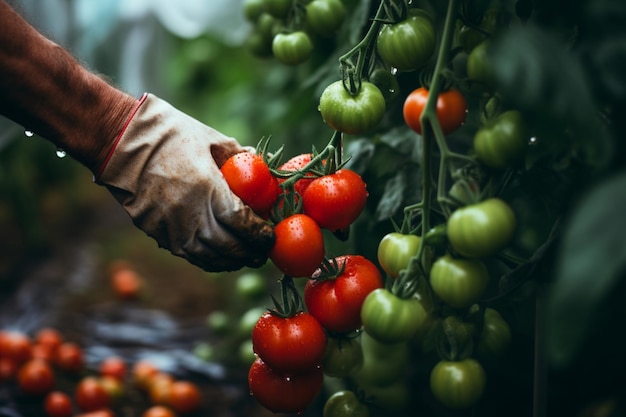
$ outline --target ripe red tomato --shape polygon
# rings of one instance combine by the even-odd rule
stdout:
[[[202,404],[202,395],[197,385],[192,382],[183,380],[173,382],[170,388],[169,406],[178,413],[184,414],[193,412],[199,409]]]
[[[75,402],[82,411],[93,411],[105,408],[110,405],[111,400],[107,392],[98,379],[92,376],[88,376],[81,379],[78,383],[75,389]]]
[[[318,280],[312,279],[307,281],[304,291],[304,299],[307,309],[320,323],[326,329],[334,333],[344,333],[356,330],[361,327],[361,307],[364,300],[370,292],[383,286],[383,280],[379,270],[372,262],[360,255],[346,255],[335,258],[336,263],[344,270],[335,278]],[[319,268],[313,275],[313,279],[323,272]]]
[[[9,358],[5,357],[0,357],[0,382],[5,382],[13,380],[17,375],[18,370],[18,366],[15,361]]]
[[[277,224],[274,229],[275,237],[275,242],[273,247],[270,252],[269,257],[277,268],[283,273],[292,277],[310,277],[323,261],[325,254],[325,248],[323,235],[319,226],[312,218],[304,214],[294,214],[284,219]]]
[[[48,345],[36,343],[32,345],[31,350],[31,354],[32,358],[36,358],[44,360],[51,362],[54,360],[54,355],[55,351]]]
[[[140,389],[148,389],[150,384],[151,379],[156,375],[160,373],[159,369],[153,363],[148,360],[143,359],[137,362],[133,365],[132,374],[132,379],[135,386]]]
[[[272,174],[269,168],[261,156],[252,153],[242,152],[232,156],[221,166],[221,171],[232,192],[236,195],[257,214],[262,217],[266,217],[272,208],[281,192],[278,181]]]
[[[359,174],[349,169],[340,169],[334,173],[320,177],[312,181],[303,194],[303,212],[315,220],[320,227],[333,231],[347,229],[358,217],[364,208],[368,194],[365,183]]]
[[[268,311],[261,316],[254,327],[251,335],[254,352],[269,366],[276,372],[289,375],[307,372],[320,365],[324,356],[326,345],[326,335],[320,324],[310,313],[300,312],[291,317],[281,317]]]
[[[155,405],[146,410],[142,415],[142,417],[176,417],[176,414],[169,408],[165,406],[159,405]]]
[[[48,393],[54,388],[55,382],[55,375],[49,363],[40,359],[31,359],[22,365],[19,370],[17,375],[19,388],[24,393],[28,395],[42,395]]]
[[[82,371],[85,365],[84,353],[81,347],[73,342],[63,342],[57,349],[54,356],[54,364],[63,371],[76,373]]]
[[[61,391],[53,391],[48,393],[44,401],[44,409],[47,417],[71,417],[73,414],[73,405],[70,396],[65,393]]]
[[[110,403],[114,403],[118,401],[123,397],[124,393],[124,385],[123,381],[111,376],[106,375],[104,376],[100,376],[98,379],[100,383],[107,393],[110,399]]]
[[[98,410],[82,413],[75,416],[76,417],[115,417],[115,415],[112,410],[111,411],[108,407],[103,409]]]
[[[137,272],[130,268],[121,268],[112,272],[111,277],[111,285],[115,295],[121,299],[128,300],[137,299],[140,295],[144,286],[143,279]]]
[[[466,117],[468,106],[466,100],[458,90],[451,88],[439,94],[436,105],[436,115],[442,130],[445,135],[451,133],[463,124]],[[413,130],[419,134],[423,133],[420,118],[426,106],[429,94],[429,90],[421,86],[409,94],[405,100],[403,108],[403,114],[406,124]]]
[[[280,171],[295,172],[302,169],[311,162],[312,158],[312,153],[304,153],[295,156],[290,159],[283,164],[278,168]],[[303,194],[306,189],[310,184],[316,177],[310,174],[308,174],[295,182],[294,187],[295,191],[301,195]],[[284,179],[278,179],[280,185],[286,180]]]
[[[48,327],[46,328],[41,328],[35,335],[33,342],[36,344],[45,346],[49,347],[52,351],[56,350],[61,344],[64,340],[63,335],[57,330],[53,328]]]
[[[18,365],[22,364],[32,357],[32,341],[30,337],[21,331],[4,331],[0,339],[0,356],[9,358],[12,360]]]
[[[275,413],[299,413],[306,409],[314,400],[320,392],[323,385],[324,377],[321,367],[314,368],[309,372],[288,377],[276,372],[258,357],[249,368],[248,381],[251,394],[262,406]]]
[[[164,405],[169,404],[170,399],[171,387],[175,380],[173,376],[167,373],[163,372],[159,372],[151,377],[148,386],[148,395],[150,400],[153,404],[157,404]]]
[[[127,366],[125,361],[121,357],[115,356],[111,356],[103,359],[103,360],[100,364],[99,369],[100,375],[105,376],[109,376],[115,378],[119,380],[123,380],[126,376],[127,372]]]

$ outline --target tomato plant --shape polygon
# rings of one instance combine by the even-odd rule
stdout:
[[[261,216],[267,216],[269,212],[272,208],[281,192],[277,179],[272,175],[262,156],[247,152],[242,152],[232,156],[224,163],[220,169],[231,190],[236,195],[257,214]]]
[[[424,66],[433,55],[436,45],[436,35],[434,26],[430,17],[427,13],[420,9],[410,9],[406,18],[399,22],[391,24],[384,24],[377,37],[377,51],[385,62],[392,67],[400,71],[412,71]]]
[[[299,413],[305,410],[315,399],[321,391],[323,384],[323,373],[321,367],[316,367],[306,373],[286,376],[276,372],[258,357],[250,368],[248,375],[248,381],[251,393],[256,400],[267,409],[276,413]]]
[[[335,276],[323,277],[323,269],[318,269],[306,283],[304,291],[304,299],[307,309],[320,323],[327,330],[334,333],[345,333],[357,330],[361,327],[361,307],[366,297],[374,290],[383,286],[383,281],[379,271],[375,265],[364,257],[359,255],[346,255],[333,258],[338,269]]]
[[[340,80],[332,83],[325,88],[320,97],[319,108],[323,121],[336,130],[349,134],[355,135],[369,132],[377,126],[383,117],[386,110],[386,102],[383,94],[376,85],[366,81],[362,81],[358,90],[353,94],[344,87],[344,82]]]
[[[294,214],[282,220],[275,226],[274,230],[276,238],[273,246],[270,252],[269,257],[274,264],[279,270],[288,275],[294,277],[310,277],[323,261],[325,254],[325,248],[323,236],[320,228],[315,220],[305,214]]]
[[[38,359],[31,359],[24,363],[19,369],[17,376],[18,386],[23,393],[34,396],[46,394],[54,388],[55,384],[55,374],[48,362]]]
[[[44,402],[44,410],[47,417],[70,417],[74,414],[74,409],[71,397],[64,392],[60,391],[50,391],[46,396]]]
[[[321,365],[326,345],[326,334],[317,320],[310,314],[306,312],[300,312],[291,317],[282,317],[269,311],[260,317],[252,332],[252,342],[255,353],[270,367],[277,372],[291,375],[308,371]]]
[[[409,234],[405,234],[398,232],[390,232],[384,236],[379,243],[377,251],[377,255],[378,261],[381,267],[391,278],[395,278],[399,275],[400,271],[407,267],[412,257],[417,255],[419,248],[421,239],[417,235]]]
[[[476,404],[481,398],[485,389],[486,379],[485,371],[478,361],[471,359],[466,359],[459,361],[447,361],[443,360],[437,363],[431,371],[430,380],[430,386],[433,396],[441,403],[445,406],[451,409],[463,409],[468,408]]]
[[[347,390],[340,390],[332,394],[326,401],[323,408],[323,417],[369,417],[370,413],[368,408],[357,396],[353,391]]]
[[[483,296],[489,280],[489,274],[486,267],[482,261],[477,259],[471,259],[455,258],[447,254],[440,257],[433,263],[430,275],[430,282],[434,293],[443,301],[448,305],[455,308],[465,308],[477,302]]]
[[[304,213],[311,217],[320,227],[333,231],[346,229],[358,218],[365,206],[368,194],[365,183],[359,174],[349,169],[341,169],[333,173],[320,177],[312,181],[303,193],[303,207]]]
[[[513,237],[516,226],[516,217],[509,205],[500,198],[490,198],[480,202],[462,207],[454,211],[448,220],[447,229],[448,239],[452,248],[458,253],[466,257],[475,258],[490,256],[507,245]]]
[[[435,110],[437,119],[444,134],[451,133],[460,127],[465,121],[468,107],[466,100],[460,91],[452,88],[440,93],[437,98]],[[403,114],[405,122],[411,129],[420,134],[422,133],[421,117],[426,107],[429,95],[429,91],[424,87],[420,87],[412,91],[406,98],[403,107]]]
[[[284,33],[279,33],[274,36],[272,44],[272,51],[275,57],[281,62],[288,65],[298,65],[303,63],[309,59],[313,50],[313,44],[308,34],[303,31],[294,31],[296,32]]]

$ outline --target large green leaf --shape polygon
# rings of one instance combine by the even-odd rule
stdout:
[[[562,237],[562,247],[557,259],[556,272],[556,279],[549,293],[546,309],[546,336],[548,357],[555,367],[566,367],[575,357],[584,342],[594,320],[606,305],[607,296],[617,287],[618,281],[624,277],[626,260],[626,173],[622,173],[592,190],[577,206]]]

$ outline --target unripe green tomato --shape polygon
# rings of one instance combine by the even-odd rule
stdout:
[[[239,318],[238,329],[240,336],[250,336],[254,327],[259,319],[267,310],[266,308],[262,307],[253,307],[244,312],[244,314]]]
[[[309,27],[318,35],[327,37],[333,35],[335,31],[339,28],[344,20],[346,14],[346,10],[341,0],[314,0],[305,6],[306,8],[306,21]]]
[[[480,83],[484,86],[486,90],[491,91],[494,89],[494,75],[489,56],[487,52],[489,45],[489,41],[483,41],[474,48],[468,56],[466,65],[467,67],[467,74],[469,79]]]
[[[400,413],[400,415],[404,415],[410,404],[410,399],[413,394],[409,389],[405,380],[399,380],[391,384],[374,386],[369,385],[361,387],[365,394],[366,398],[370,399],[373,406],[380,410],[384,410],[391,414],[383,414],[386,416],[394,416],[390,413]]]
[[[323,408],[323,417],[369,417],[370,415],[369,408],[363,403],[362,403],[354,392],[349,390],[341,390],[332,394],[327,400]]]
[[[447,361],[443,360],[437,363],[431,372],[430,379],[430,387],[433,395],[441,404],[451,409],[464,409],[469,408],[476,404],[482,396],[486,385],[486,374],[481,364],[474,359],[469,358],[459,361]]]
[[[400,271],[407,268],[409,262],[418,252],[421,238],[416,235],[410,234],[405,234],[397,232],[392,232],[385,235],[380,241],[377,252],[377,257],[381,267],[390,277],[395,278],[399,275]]]
[[[375,128],[379,123],[384,115],[386,108],[386,104],[385,99],[381,91],[372,83],[365,81],[361,82],[359,92],[353,96],[344,87],[343,81],[339,80],[332,83],[324,89],[320,98],[319,110],[325,123],[337,130],[344,133],[353,135],[365,133]]]
[[[207,315],[206,319],[206,323],[209,328],[216,334],[222,335],[230,331],[232,325],[230,317],[228,313],[222,310],[214,310]]]
[[[286,18],[290,11],[294,0],[264,0],[264,10],[271,15],[277,18],[282,19]]]
[[[322,368],[326,376],[342,378],[347,376],[363,364],[363,352],[360,343],[354,338],[340,338],[328,337],[325,353],[322,363]]]
[[[252,340],[249,338],[245,338],[240,344],[238,348],[238,356],[239,360],[242,365],[251,365],[255,361],[257,357],[254,352]]]
[[[496,169],[514,168],[520,165],[524,158],[528,147],[528,135],[524,126],[524,122],[521,113],[517,111],[506,111],[490,121],[476,132],[473,143],[477,158],[487,166]]]
[[[506,246],[511,240],[514,234],[516,226],[516,219],[514,213],[507,203],[500,199],[493,197],[478,203],[472,204],[456,209],[449,218],[447,224],[447,231],[449,243],[456,252],[468,258],[478,258],[490,256]]]
[[[370,74],[368,78],[370,82],[376,86],[381,92],[385,99],[387,104],[391,103],[399,94],[400,90],[399,84],[397,79],[395,75],[390,71],[383,68],[377,68]]]
[[[436,34],[434,26],[431,19],[428,14],[419,9],[411,9],[408,14],[405,20],[392,24],[384,24],[379,33],[377,39],[377,50],[382,59],[389,65],[400,71],[413,71],[425,65],[433,54],[436,44]]]
[[[246,20],[252,23],[256,23],[260,16],[265,10],[265,0],[243,0],[242,9],[243,7],[243,13]]]
[[[264,277],[259,272],[251,271],[242,274],[237,277],[235,284],[235,291],[238,296],[250,301],[256,301],[266,295],[267,286]]]
[[[289,33],[279,33],[274,36],[272,43],[272,51],[275,57],[283,64],[295,66],[303,63],[309,59],[313,50],[313,44],[308,34],[302,30]]]
[[[390,343],[383,343],[373,338],[367,331],[362,331],[360,338],[360,343],[363,354],[363,362],[361,366],[350,374],[350,378],[359,386],[386,386],[397,382],[405,378],[410,364],[410,347],[408,342]]]
[[[489,280],[488,270],[482,261],[475,259],[454,258],[447,253],[437,259],[433,264],[430,273],[430,280],[433,291],[440,299],[448,305],[454,308],[466,308],[477,302],[483,296]]]
[[[484,321],[482,330],[479,336],[477,347],[477,353],[483,356],[496,357],[504,353],[511,343],[512,337],[510,328],[508,324],[502,317],[499,312],[491,308],[486,308],[484,314]]]

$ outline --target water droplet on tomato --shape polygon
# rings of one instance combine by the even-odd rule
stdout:
[[[29,130],[25,130],[24,134],[25,134],[26,137],[30,137],[34,136],[34,133],[33,132]]]
[[[56,156],[59,158],[63,158],[68,154],[63,149],[59,148],[56,151]]]

